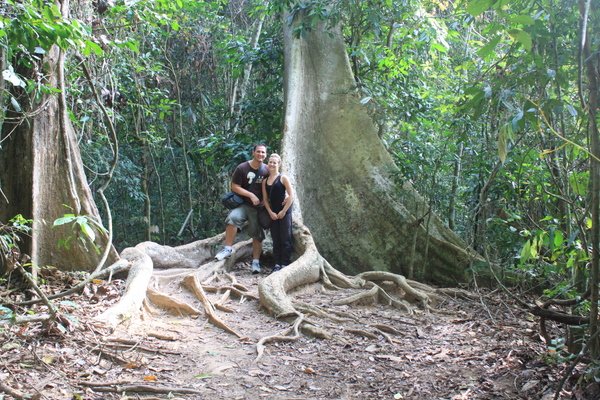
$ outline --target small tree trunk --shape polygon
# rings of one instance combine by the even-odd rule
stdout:
[[[453,230],[455,229],[456,225],[456,198],[458,191],[462,166],[463,146],[460,142],[457,154],[455,155],[455,159],[453,173],[449,207],[448,210],[448,227]]]
[[[592,156],[590,158],[591,201],[590,205],[592,220],[591,234],[592,238],[592,256],[589,287],[591,291],[590,304],[590,336],[595,338],[590,347],[593,359],[599,358],[600,353],[600,342],[596,336],[598,329],[598,311],[600,263],[600,161],[600,138],[596,118],[599,105],[598,92],[599,88],[598,83],[599,78],[597,72],[600,65],[596,65],[598,54],[592,55],[591,46],[591,37],[590,32],[594,32],[594,28],[588,31],[587,27],[591,6],[590,0],[580,0],[579,5],[582,24],[581,25],[581,55],[583,62],[581,66],[585,71],[588,79],[589,94],[587,107],[588,113],[588,133],[590,140],[590,151]]]

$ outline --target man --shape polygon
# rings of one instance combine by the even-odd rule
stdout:
[[[259,260],[262,250],[262,242],[265,236],[263,230],[258,221],[258,207],[262,205],[262,182],[268,175],[267,166],[263,163],[267,154],[267,147],[263,144],[258,144],[253,147],[252,160],[241,163],[237,166],[232,176],[231,190],[243,198],[245,203],[231,211],[225,220],[226,224],[224,246],[222,250],[216,254],[215,259],[220,260],[230,257],[233,251],[233,244],[238,231],[244,229],[252,239],[252,249],[253,257],[251,270],[253,274],[258,274],[261,269]]]

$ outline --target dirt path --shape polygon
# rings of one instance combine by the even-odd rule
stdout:
[[[393,308],[376,305],[340,306],[337,310],[354,316],[355,322],[336,322],[312,319],[333,333],[333,339],[327,340],[303,337],[295,341],[270,343],[260,361],[255,363],[257,340],[281,332],[289,326],[260,311],[257,301],[233,299],[227,304],[235,313],[218,312],[222,319],[246,338],[240,339],[207,323],[205,318],[173,317],[154,309],[133,330],[121,328],[110,334],[91,323],[91,317],[115,300],[119,282],[109,284],[97,282],[86,293],[61,301],[63,311],[78,319],[70,325],[72,332],[64,333],[35,324],[0,331],[2,341],[0,379],[4,384],[23,393],[39,394],[42,399],[396,399],[552,399],[559,378],[559,367],[548,367],[546,352],[538,337],[534,320],[507,303],[498,294],[487,296],[481,301],[450,300],[439,307],[444,313],[406,315]],[[312,304],[331,307],[331,300],[342,293],[315,290],[298,293],[297,298]],[[251,275],[247,265],[241,263],[234,272],[238,281],[257,294],[257,284],[265,275]],[[145,390],[172,388],[172,393],[150,393]],[[385,336],[375,326],[394,328]],[[575,398],[564,392],[563,398]],[[189,393],[176,392],[185,388]]]

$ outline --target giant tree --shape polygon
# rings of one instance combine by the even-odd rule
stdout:
[[[356,94],[351,69],[339,29],[320,24],[299,36],[293,34],[298,25],[287,25],[285,29],[286,57],[286,113],[284,127],[283,153],[286,171],[293,179],[297,188],[296,226],[294,230],[297,259],[287,268],[264,279],[259,288],[261,305],[277,316],[296,316],[300,311],[313,310],[310,306],[294,304],[287,293],[296,287],[321,281],[331,287],[367,288],[364,295],[350,296],[348,303],[370,296],[406,309],[409,302],[416,302],[426,307],[435,294],[431,288],[406,279],[398,273],[408,272],[412,265],[426,280],[454,284],[468,280],[467,267],[480,258],[436,217],[425,202],[408,183],[399,181],[397,170],[379,140],[374,126]],[[100,317],[113,325],[138,310],[146,295],[154,302],[180,313],[198,314],[196,308],[177,299],[176,293],[171,293],[173,280],[179,280],[201,299],[213,322],[222,326],[202,289],[202,281],[215,271],[230,268],[234,262],[248,256],[250,250],[248,242],[239,242],[231,260],[213,261],[214,248],[223,239],[219,236],[174,248],[147,242],[123,251],[122,256],[131,262],[132,268],[126,294],[121,302]],[[378,285],[379,280],[391,282],[399,289],[401,299],[394,299]],[[337,270],[346,271],[368,271],[351,278]],[[181,267],[173,272],[153,272],[154,267],[166,268]],[[231,282],[228,290],[247,295]],[[298,13],[296,23],[302,22],[303,15]],[[139,288],[149,287],[147,293]],[[324,257],[316,248],[323,249]]]

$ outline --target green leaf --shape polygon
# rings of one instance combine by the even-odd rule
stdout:
[[[87,222],[83,223],[80,222],[80,227],[83,234],[88,237],[90,241],[94,242],[95,240],[95,233],[94,231]]]
[[[474,16],[478,16],[492,6],[492,4],[496,1],[492,0],[474,0],[470,1],[466,8],[468,13]]]
[[[95,55],[99,56],[103,54],[103,49],[96,43],[90,40],[85,40],[85,46],[83,52],[86,55],[88,55],[93,51]]]
[[[508,143],[512,138],[513,129],[512,128],[512,123],[506,123],[500,128],[498,136],[498,154],[501,161],[503,163],[505,162],[508,150]]]
[[[531,243],[528,239],[528,241],[526,241],[522,249],[521,248],[520,258],[520,262],[523,263],[527,261],[531,258],[532,254],[531,249]]]
[[[532,17],[528,15],[514,15],[509,17],[509,20],[511,23],[525,25],[532,25],[535,23],[535,19]]]
[[[573,172],[569,177],[569,183],[574,193],[580,196],[586,196],[589,182],[589,171],[585,171],[583,172]]]
[[[499,35],[497,35],[484,46],[477,51],[477,54],[482,58],[484,58],[492,53],[495,49],[499,42],[501,38]]]
[[[53,226],[57,226],[66,224],[71,223],[76,219],[75,215],[73,214],[65,214],[63,217],[59,218],[54,221]]]
[[[525,50],[530,51],[531,51],[532,47],[532,39],[530,34],[524,31],[520,30],[511,30],[510,32],[509,30],[509,35],[516,41],[522,45]]]
[[[555,231],[554,232],[553,243],[553,247],[554,249],[558,249],[562,246],[564,239],[564,237],[562,231],[558,230],[557,230]]]
[[[431,49],[434,50],[436,50],[442,53],[447,53],[448,49],[443,45],[439,43],[432,43],[431,45]]]

